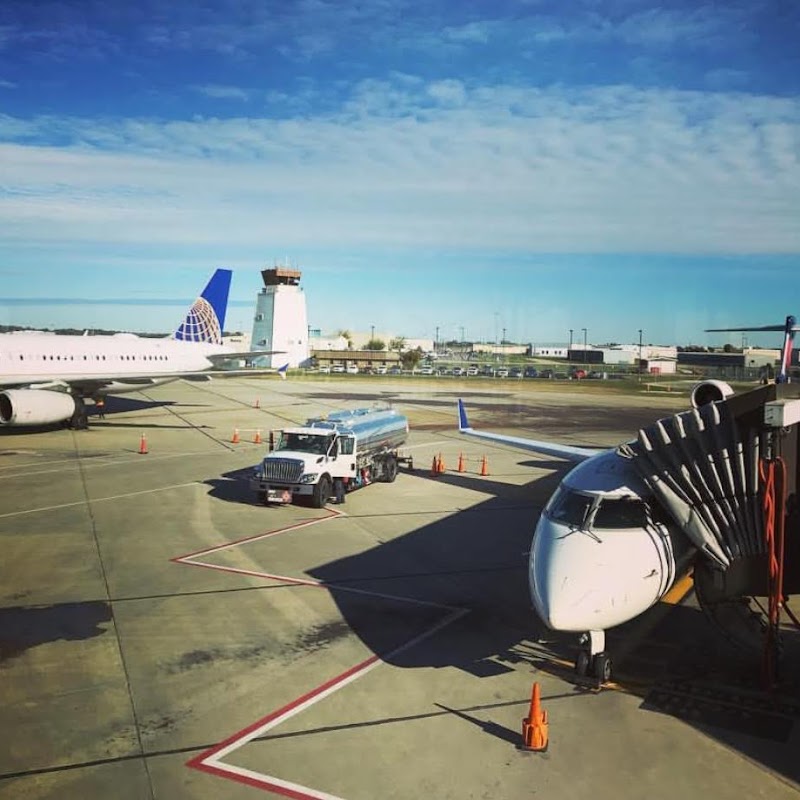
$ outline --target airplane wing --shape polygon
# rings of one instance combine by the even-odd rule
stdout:
[[[278,368],[209,369],[205,370],[149,373],[128,373],[117,375],[105,375],[89,374],[49,379],[45,377],[33,379],[29,376],[14,378],[0,378],[0,389],[20,388],[64,391],[77,390],[86,397],[101,392],[112,384],[118,387],[126,384],[134,387],[149,384],[158,385],[167,381],[182,379],[192,382],[204,382],[216,377],[222,378],[243,377],[257,377],[277,374],[285,381],[288,364]]]
[[[475,430],[469,424],[463,400],[458,399],[459,432],[466,435],[512,446],[517,448],[560,458],[573,462],[579,463],[597,454],[602,450],[585,448],[535,440]]]
[[[261,358],[272,355],[284,353],[286,351],[274,351],[259,350],[255,351],[226,352],[206,354],[205,357],[216,366],[231,360],[240,360]]]

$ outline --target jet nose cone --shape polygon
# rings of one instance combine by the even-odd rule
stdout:
[[[589,547],[597,543],[580,534],[571,534],[557,526],[549,525],[547,530],[538,529],[531,555],[529,578],[531,596],[536,609],[543,622],[553,630],[570,631],[585,631],[591,629],[589,623],[604,603],[595,586],[597,576],[587,574],[588,559],[594,556]]]
[[[553,630],[579,632],[606,629],[622,623],[641,613],[657,600],[658,594],[660,565],[654,558],[655,553],[650,545],[651,553],[636,546],[640,538],[650,541],[643,531],[624,531],[622,538],[605,536],[601,538],[555,523],[543,516],[537,526],[531,553],[529,569],[529,586],[534,607],[544,623]]]

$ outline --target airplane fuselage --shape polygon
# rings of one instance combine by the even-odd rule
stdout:
[[[5,386],[62,381],[106,382],[99,394],[127,392],[177,379],[176,372],[198,372],[211,368],[212,362],[205,356],[226,353],[226,346],[207,343],[185,342],[168,338],[144,338],[129,334],[90,336],[63,336],[46,333],[15,333],[0,335],[0,385]]]
[[[581,632],[607,629],[628,621],[649,608],[666,594],[687,565],[692,549],[685,535],[660,512],[651,493],[636,473],[630,461],[611,450],[596,455],[579,464],[565,477],[542,513],[535,529],[529,564],[529,587],[534,605],[543,622],[555,630]]]

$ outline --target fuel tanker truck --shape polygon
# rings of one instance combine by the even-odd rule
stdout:
[[[391,408],[366,408],[362,409],[331,412],[327,417],[310,419],[303,426],[288,428],[278,432],[274,447],[254,470],[249,484],[263,504],[284,504],[293,502],[295,498],[308,498],[314,507],[321,509],[330,499],[336,479],[344,479],[346,492],[375,481],[392,482],[396,479],[399,463],[414,467],[411,458],[399,455],[398,449],[408,438],[408,419]]]

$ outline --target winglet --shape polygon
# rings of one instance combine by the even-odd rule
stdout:
[[[791,363],[792,347],[797,330],[796,319],[794,316],[787,316],[785,322],[785,336],[782,350],[781,363],[779,374],[776,382],[783,383],[788,383]]]
[[[289,363],[288,362],[276,370],[280,376],[282,380],[286,380]]]
[[[472,429],[468,422],[467,415],[464,404],[462,399],[458,399],[459,430],[461,432]]]

